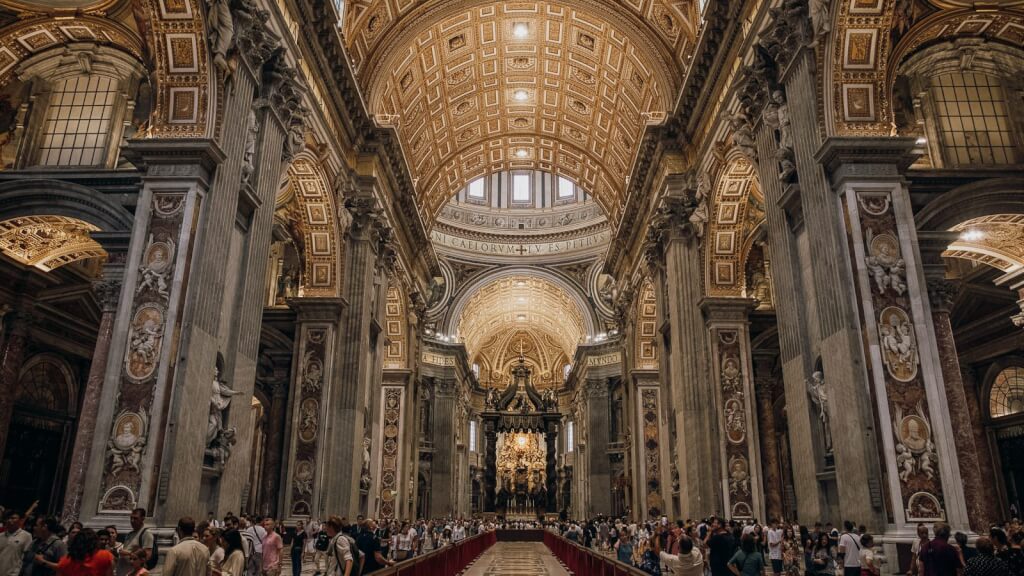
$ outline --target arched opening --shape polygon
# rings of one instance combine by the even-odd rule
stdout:
[[[981,397],[983,414],[989,436],[992,440],[997,480],[1001,485],[1004,496],[1001,506],[1010,517],[1017,517],[1024,508],[1024,464],[1019,456],[1024,450],[1024,433],[1021,428],[1024,423],[1024,359],[1016,355],[1001,359],[993,364],[987,372],[984,384],[987,393]]]
[[[18,391],[10,424],[7,443],[0,468],[0,494],[4,494],[0,503],[9,509],[24,510],[37,500],[39,511],[55,510],[62,500],[69,453],[72,446],[80,387],[78,378],[65,360],[55,354],[43,353],[32,357],[23,365],[18,381]]]

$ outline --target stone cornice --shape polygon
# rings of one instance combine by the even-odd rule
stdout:
[[[703,29],[694,52],[674,113],[684,130],[684,135],[693,136],[698,125],[704,118],[704,110],[715,95],[709,88],[716,85],[721,74],[730,68],[720,62],[727,54],[730,46],[741,28],[740,14],[744,3],[738,0],[729,0],[719,3],[713,2],[708,4]]]
[[[815,154],[815,158],[826,170],[832,181],[834,187],[846,179],[869,180],[880,178],[889,180],[904,173],[907,169],[923,152],[914,137],[832,137],[827,139]]]
[[[749,322],[749,314],[756,307],[756,303],[753,299],[747,298],[715,297],[704,297],[699,304],[705,316],[708,325],[719,324],[724,322],[741,323],[745,324]]]
[[[318,321],[334,323],[339,323],[342,311],[348,304],[344,298],[315,297],[287,298],[287,305],[296,311],[298,322],[313,322]]]

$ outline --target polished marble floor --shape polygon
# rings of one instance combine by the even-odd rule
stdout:
[[[568,576],[568,572],[558,561],[543,543],[535,542],[499,542],[489,549],[464,572],[464,576]]]

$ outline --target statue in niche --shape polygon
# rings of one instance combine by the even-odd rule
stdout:
[[[832,439],[829,422],[830,416],[827,391],[822,371],[815,371],[807,382],[807,387],[813,403],[818,409],[825,445],[826,452],[832,453]]]
[[[705,226],[709,219],[708,210],[708,202],[711,185],[707,174],[701,174],[697,179],[697,183],[695,189],[695,198],[696,206],[689,217],[689,221],[693,226],[697,238],[703,238]]]
[[[254,160],[256,141],[260,129],[255,110],[250,109],[247,121],[246,137],[244,146],[242,166],[242,185],[248,184],[255,169]]]
[[[369,490],[372,483],[372,477],[370,473],[370,458],[371,439],[368,437],[364,437],[362,445],[362,466],[360,480],[360,490]]]
[[[771,309],[773,306],[770,282],[767,277],[763,272],[759,271],[753,274],[751,280],[753,298],[757,301],[757,305],[758,309]]]
[[[602,274],[598,277],[597,284],[597,295],[604,304],[610,307],[614,306],[614,302],[617,294],[615,279],[610,275],[606,274]]]
[[[738,113],[730,117],[729,122],[732,129],[732,136],[733,144],[746,159],[756,166],[758,160],[755,142],[749,125],[750,123],[746,115]]]
[[[808,46],[812,48],[817,46],[820,39],[826,35],[831,29],[831,11],[830,0],[809,0],[809,8],[812,30],[812,41]]]
[[[210,50],[214,57],[214,64],[217,69],[225,74],[228,70],[227,54],[233,42],[234,36],[234,29],[229,0],[207,0],[207,20],[210,42]]]
[[[544,408],[547,410],[556,410],[558,406],[557,394],[553,388],[550,388],[544,392],[543,400]]]
[[[498,397],[497,393],[496,388],[490,386],[487,391],[485,402],[485,408],[490,409],[498,409]]]
[[[789,113],[788,104],[784,92],[776,89],[771,96],[771,102],[775,105],[778,123],[779,147],[776,153],[776,158],[780,165],[779,181],[789,182],[796,171],[791,123],[791,117]]]
[[[220,376],[223,365],[223,358],[219,353],[212,383],[212,392],[210,402],[208,426],[206,436],[207,449],[206,454],[212,458],[215,464],[222,466],[230,455],[230,447],[235,443],[236,427],[225,428],[224,424],[229,406],[233,397],[242,394],[242,392],[233,390]]]
[[[433,277],[430,282],[429,289],[428,308],[432,308],[441,302],[445,292],[445,281],[443,277]]]

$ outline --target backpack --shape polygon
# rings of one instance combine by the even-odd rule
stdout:
[[[315,549],[322,552],[328,550],[330,546],[330,539],[325,531],[322,530],[316,534],[314,545]]]
[[[151,552],[146,562],[146,566],[147,570],[152,570],[157,567],[159,560],[159,550],[156,538],[154,536]],[[140,532],[138,537],[141,545],[142,536],[148,531],[148,528],[143,528]]]
[[[361,566],[361,552],[358,548],[353,538],[343,533],[339,533],[335,538],[345,538],[348,540],[353,564],[352,574],[358,574]],[[333,548],[333,554],[335,558],[337,567],[343,571],[343,567],[337,551],[336,540],[329,542],[329,546]]]

